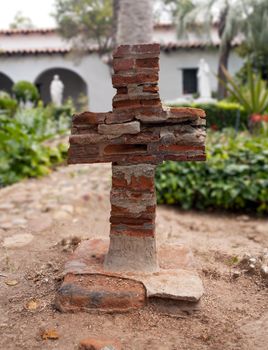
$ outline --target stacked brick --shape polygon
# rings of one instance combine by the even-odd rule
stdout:
[[[156,198],[154,182],[155,170],[155,166],[150,164],[128,165],[124,166],[112,164],[112,188],[110,197],[111,205],[111,215],[110,220],[111,224],[110,235],[110,244],[109,253],[106,258],[106,267],[117,265],[117,270],[121,268],[135,266],[135,269],[141,269],[154,270],[157,266],[156,258],[155,235],[155,220]],[[118,254],[123,251],[127,252],[127,254]],[[129,247],[130,243],[132,248]]]
[[[137,164],[141,163],[158,164],[167,159],[182,161],[193,160],[205,160],[205,115],[204,110],[188,108],[164,108],[161,104],[158,91],[159,58],[160,48],[158,44],[151,44],[147,45],[122,45],[115,51],[113,65],[114,69],[113,86],[118,90],[113,100],[113,112],[105,113],[95,113],[87,112],[74,116],[72,134],[70,138],[69,163],[114,162],[118,164]]]
[[[113,65],[114,69],[113,86],[118,90],[113,100],[113,111],[108,113],[99,113],[85,112],[73,118],[72,132],[68,157],[69,164],[83,163],[112,162],[111,219],[110,244],[108,253],[105,259],[105,268],[117,271],[128,270],[156,271],[157,265],[155,235],[155,216],[156,200],[154,182],[155,166],[165,160],[187,161],[192,160],[205,160],[205,114],[203,110],[190,108],[164,108],[161,103],[158,91],[158,80],[160,48],[158,44],[121,46],[115,51]]]

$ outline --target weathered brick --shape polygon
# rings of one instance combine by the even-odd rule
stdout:
[[[115,72],[121,71],[125,71],[130,70],[134,68],[135,68],[135,60],[130,58],[131,59],[114,59],[113,62],[113,68]]]
[[[79,346],[79,350],[103,350],[105,349],[110,350],[121,350],[122,348],[120,341],[116,339],[108,339],[104,337],[98,338],[88,338],[81,341],[80,342]]]
[[[150,74],[140,73],[141,74],[129,75],[121,75],[117,74],[113,75],[112,80],[113,86],[117,88],[118,87],[126,86],[129,84],[136,84],[153,83],[157,83],[158,79],[158,73],[154,73]]]
[[[159,145],[159,150],[164,151],[176,153],[176,152],[191,151],[205,151],[205,146],[201,146],[187,145],[161,145],[160,147]]]
[[[136,59],[136,66],[139,67],[146,68],[150,68],[154,67],[155,68],[159,68],[159,58],[157,57],[153,57],[155,58]]]
[[[147,85],[149,86],[144,86],[143,89],[144,92],[157,93],[159,91],[159,87],[156,85]]]
[[[120,46],[114,51],[113,56],[114,58],[132,56],[136,56],[142,54],[147,54],[154,55],[157,57],[160,53],[160,45],[158,44],[144,44],[142,45],[122,45]]]
[[[135,225],[120,224],[120,225],[115,224],[111,224],[111,228],[110,233],[112,235],[126,236],[139,237],[154,237],[155,235],[155,226],[151,224]]]
[[[73,125],[82,124],[97,124],[104,123],[106,116],[110,114],[108,113],[99,113],[87,112],[83,112],[83,113],[76,115],[73,116],[73,121],[72,119]]]
[[[100,124],[98,127],[98,131],[100,134],[113,135],[117,135],[119,136],[125,134],[136,134],[140,132],[140,123],[137,121],[133,121],[133,122],[118,124],[108,124],[110,125]]]
[[[199,118],[197,117],[204,118],[206,117],[205,111],[201,109],[188,107],[173,107],[168,109],[169,118],[186,117]]]

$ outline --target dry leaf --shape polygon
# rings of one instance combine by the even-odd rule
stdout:
[[[37,301],[33,299],[31,300],[29,300],[26,304],[26,308],[31,311],[33,311],[37,309],[39,305]]]
[[[7,280],[6,282],[5,280],[5,284],[9,286],[16,286],[19,282],[16,280]]]
[[[49,329],[51,330],[44,330],[41,335],[42,339],[45,340],[49,339],[51,340],[55,340],[59,338],[59,336],[58,332],[54,329]]]

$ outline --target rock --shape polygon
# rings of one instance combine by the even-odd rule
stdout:
[[[0,228],[4,229],[5,230],[11,229],[13,226],[11,222],[4,222],[0,223]]]
[[[48,229],[52,226],[53,222],[50,214],[41,214],[37,217],[33,219],[31,221],[30,219],[29,226],[33,232],[41,232]]]
[[[241,276],[241,271],[235,270],[232,272],[232,277],[235,278],[237,278]]]
[[[250,219],[250,217],[246,215],[241,215],[237,217],[237,220],[242,221],[249,221]]]
[[[5,239],[3,243],[3,247],[8,248],[15,248],[22,247],[28,244],[33,240],[34,236],[31,234],[17,234],[10,237],[5,238]]]
[[[26,225],[28,221],[26,219],[22,218],[17,218],[12,220],[12,224],[16,226],[24,226]]]
[[[266,265],[262,265],[260,269],[261,274],[264,278],[268,280],[268,266]]]
[[[3,210],[10,210],[14,208],[14,204],[10,203],[4,203],[0,204],[0,211]]]
[[[115,339],[99,338],[89,338],[82,340],[79,345],[79,350],[121,350],[122,348],[121,342],[120,341]]]
[[[68,212],[61,210],[57,211],[56,211],[53,216],[53,219],[58,220],[64,220],[70,217],[70,214]]]
[[[61,208],[61,210],[66,212],[70,214],[73,214],[74,210],[74,207],[71,205],[62,205]]]

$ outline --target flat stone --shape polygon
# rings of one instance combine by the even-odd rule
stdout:
[[[171,244],[164,244],[158,248],[158,255],[159,267],[157,271],[149,272],[144,272],[111,271],[104,268],[104,260],[108,250],[110,240],[93,239],[81,243],[65,266],[65,276],[64,281],[56,296],[56,304],[58,309],[63,312],[70,312],[93,309],[100,309],[103,311],[124,311],[138,307],[142,307],[145,303],[146,298],[159,298],[176,300],[197,303],[200,299],[204,292],[203,285],[201,280],[196,271],[196,266],[191,251],[183,245],[176,242]],[[141,286],[147,291],[143,294]]]
[[[51,214],[47,214],[41,213],[43,214],[40,214],[36,217],[29,221],[29,226],[32,232],[41,232],[48,229],[52,226],[53,222],[52,217],[51,219]],[[33,217],[33,215],[30,216]]]
[[[140,122],[136,121],[133,121],[133,122],[118,124],[108,124],[110,125],[104,124],[100,124],[98,127],[98,132],[101,134],[109,135],[113,135],[120,136],[124,134],[136,134],[140,132]]]
[[[11,236],[4,239],[3,246],[3,247],[8,248],[15,248],[22,247],[27,245],[33,240],[34,236],[31,234],[18,234]]]
[[[122,348],[122,346],[119,340],[115,339],[99,338],[89,338],[82,340],[79,345],[79,350],[121,350]]]

